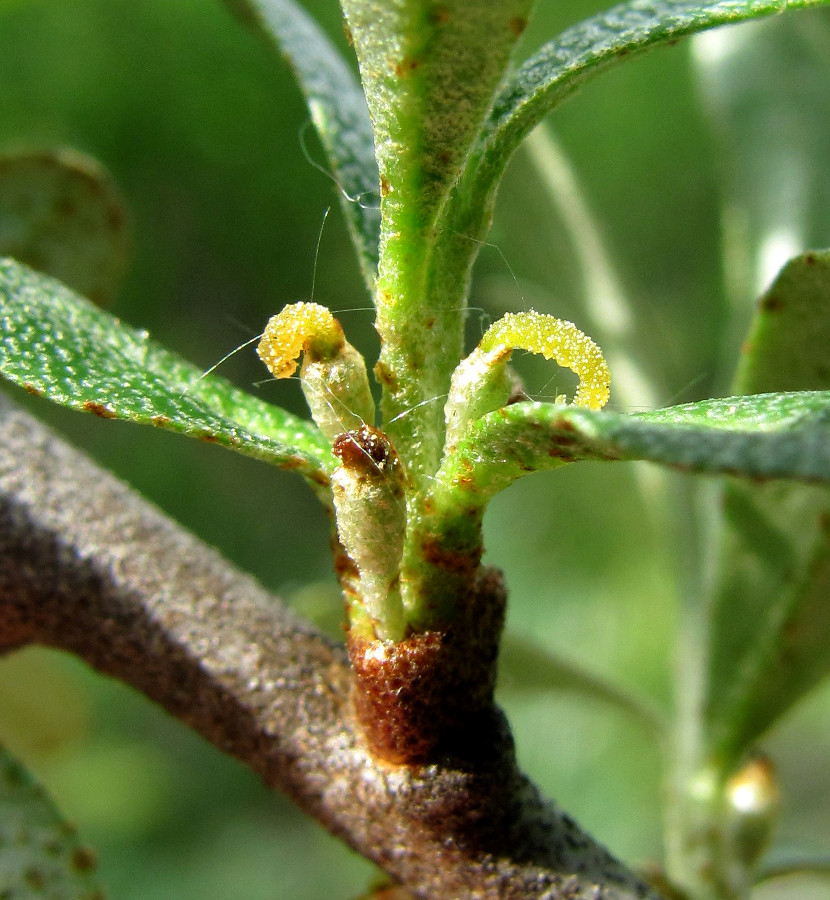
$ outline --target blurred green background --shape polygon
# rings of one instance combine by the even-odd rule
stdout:
[[[324,163],[288,68],[213,0],[0,0],[0,151],[67,146],[92,154],[110,170],[127,199],[135,257],[112,311],[206,369],[256,333],[283,304],[310,296],[339,310],[348,338],[374,359],[378,351],[372,316],[329,180],[311,162]],[[641,58],[593,82],[552,117],[558,139],[573,166],[631,306],[637,361],[653,385],[647,403],[669,404],[724,392],[750,298],[775,247],[830,246],[828,190],[830,19],[812,12],[747,29],[740,61],[725,92],[717,41],[689,43]],[[29,764],[98,853],[103,880],[115,900],[170,897],[247,900],[356,897],[372,880],[373,870],[226,758],[141,698],[55,653],[31,649],[0,662],[0,739]],[[522,481],[494,502],[486,523],[488,560],[505,568],[511,589],[508,627],[668,708],[671,704],[677,600],[692,556],[686,552],[683,524],[659,513],[683,478],[668,478],[644,495],[634,467],[586,464]],[[322,513],[300,480],[213,447],[156,431],[66,412],[12,392],[19,399],[298,609],[336,632],[340,614]],[[546,790],[621,857],[638,864],[661,857],[659,754],[636,722],[593,701],[522,687],[521,671],[506,671],[500,698],[514,724],[521,762]],[[528,154],[520,152],[506,176],[493,231],[476,269],[470,339],[503,311],[533,306],[587,326],[581,270],[564,219],[549,201]],[[830,691],[811,696],[767,741],[781,773],[785,799],[775,850],[826,851],[830,838]],[[269,382],[251,346],[221,365],[221,373],[269,400],[303,412],[298,384]],[[607,3],[559,0],[541,6],[526,38],[527,49]],[[567,387],[556,368],[527,359],[522,370],[530,394],[541,399]],[[335,0],[308,0],[309,6],[348,53]],[[830,888],[802,883],[787,897],[830,897]],[[315,249],[324,211],[334,204],[322,235],[315,274]],[[771,46],[784,62],[771,69]]]

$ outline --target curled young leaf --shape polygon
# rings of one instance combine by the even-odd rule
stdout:
[[[610,372],[599,347],[572,323],[533,310],[515,314],[509,313],[489,328],[474,351],[460,363],[453,374],[445,411],[446,447],[449,451],[462,439],[469,424],[507,404],[514,383],[507,365],[514,349],[521,349],[540,354],[575,372],[581,380],[572,404],[593,409],[601,409],[609,398]],[[565,396],[558,396],[557,403],[565,403]]]
[[[288,306],[269,320],[257,349],[258,354],[274,377],[280,379],[292,376],[296,370],[298,357],[303,354],[300,378],[303,391],[315,422],[331,443],[340,434],[358,429],[374,420],[374,403],[369,386],[364,358],[346,340],[341,326],[328,309],[318,304],[300,302]]]
[[[574,405],[600,410],[607,402],[610,392],[610,372],[600,349],[593,340],[578,329],[573,323],[531,310],[515,314],[509,313],[489,328],[478,345],[483,352],[496,351],[499,347],[507,350],[524,349],[556,361],[559,365],[569,368],[579,376],[580,383],[573,401]],[[509,352],[501,359],[506,364]]]

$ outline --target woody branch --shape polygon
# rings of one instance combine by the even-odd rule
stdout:
[[[350,675],[344,652],[292,614],[254,582],[107,473],[0,396],[0,651],[37,643],[69,650],[96,668],[139,689],[226,752],[243,761],[344,841],[423,897],[532,898],[628,898],[654,896],[553,804],[546,803],[516,767],[511,737],[502,716],[494,709],[491,739],[475,759],[445,758],[424,767],[394,767],[373,760],[355,727],[350,700]]]

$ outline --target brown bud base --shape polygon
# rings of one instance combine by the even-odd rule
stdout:
[[[396,644],[349,635],[348,648],[355,678],[354,699],[356,717],[365,738],[374,755],[394,764],[423,764],[442,754],[469,756],[480,746],[484,731],[491,729],[499,637],[503,626],[506,595],[499,570],[482,568],[464,601],[458,605],[458,617],[444,629],[414,634]]]

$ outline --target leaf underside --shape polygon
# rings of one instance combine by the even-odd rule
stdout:
[[[779,483],[766,485],[726,484],[724,491],[720,578],[711,607],[709,669],[706,709],[706,736],[710,755],[729,766],[800,698],[830,673],[830,489]],[[830,252],[812,252],[788,262],[761,300],[746,343],[735,385],[741,391],[817,388],[830,389]]]
[[[300,473],[319,484],[325,484],[334,461],[327,443],[315,426],[236,388],[222,378],[204,375],[199,369],[152,341],[146,333],[130,328],[53,279],[43,276],[10,259],[0,260],[0,374],[34,394],[41,395],[57,403],[104,417],[150,424],[213,442]]]
[[[43,790],[17,761],[0,746],[0,897],[16,900],[35,900],[46,897],[56,900],[103,900],[104,896],[94,875],[95,861],[91,853],[80,845],[74,830],[59,814]]]
[[[100,305],[112,300],[120,286],[130,255],[129,227],[124,203],[112,179],[97,162],[74,150],[8,153],[0,158],[0,256],[11,256],[60,280]]]

